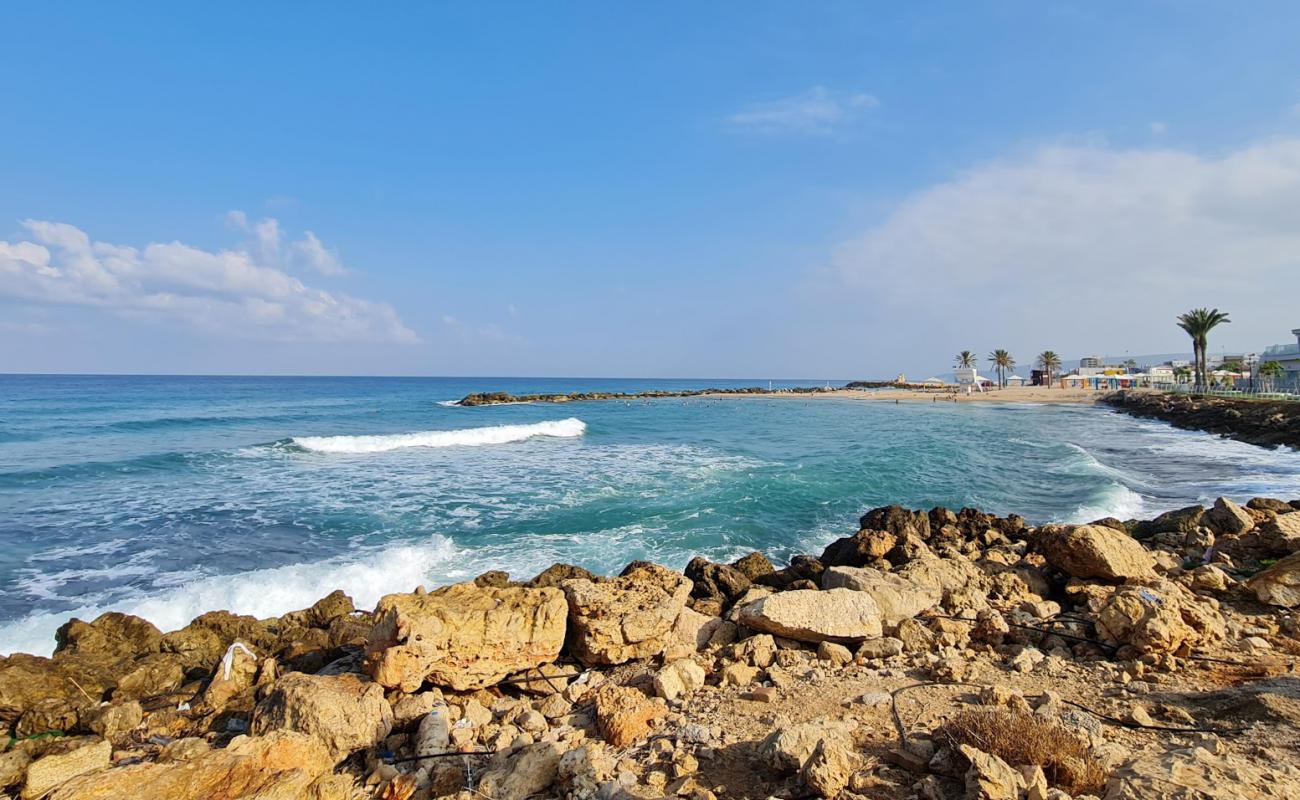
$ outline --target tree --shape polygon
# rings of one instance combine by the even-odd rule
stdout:
[[[1208,386],[1208,372],[1206,363],[1208,347],[1208,333],[1221,323],[1230,323],[1228,312],[1221,312],[1217,309],[1196,308],[1177,317],[1177,325],[1191,337],[1193,342],[1194,370],[1197,387],[1202,389]]]
[[[974,368],[976,361],[976,355],[971,351],[967,350],[963,350],[955,356],[955,366],[959,368]]]
[[[1135,359],[1130,358],[1125,361],[1124,365],[1126,369],[1129,373],[1136,372],[1138,365]]]
[[[998,349],[989,354],[988,359],[994,367],[998,375],[1000,388],[1005,388],[1007,375],[1015,367],[1015,363],[1014,359],[1006,349]]]
[[[1278,361],[1272,360],[1259,365],[1258,371],[1260,376],[1265,379],[1270,390],[1272,389],[1277,378],[1281,376],[1286,372],[1284,368]]]
[[[1054,374],[1061,366],[1061,360],[1058,354],[1053,351],[1048,350],[1040,354],[1037,359],[1038,364],[1045,374],[1047,382],[1047,386],[1051,387]]]
[[[1186,382],[1186,381],[1191,375],[1191,370],[1185,366],[1179,366],[1174,369],[1173,372],[1175,379],[1180,383]]]

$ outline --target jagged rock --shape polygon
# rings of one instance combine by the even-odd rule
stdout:
[[[819,660],[828,662],[833,666],[842,666],[852,661],[853,657],[853,653],[847,648],[842,645],[833,642],[823,641],[818,645],[817,656]]]
[[[823,798],[835,798],[844,790],[857,766],[857,759],[853,751],[832,737],[820,739],[812,753],[801,769],[801,777],[806,785]]]
[[[794,590],[773,594],[740,608],[739,621],[750,628],[797,641],[817,643],[822,641],[855,642],[882,636],[882,615],[879,607],[869,594],[841,588],[822,591],[814,590]]]
[[[561,756],[558,766],[558,781],[564,797],[574,800],[596,800],[600,787],[614,776],[616,768],[615,760],[607,751],[606,746],[599,742],[589,742],[581,747],[568,751]]]
[[[1047,526],[1041,529],[1034,543],[1051,565],[1075,578],[1118,581],[1130,578],[1150,578],[1155,576],[1153,558],[1141,544],[1127,535],[1106,527],[1087,525],[1061,528]]]
[[[596,725],[603,738],[613,747],[624,748],[646,735],[649,731],[652,723],[667,714],[667,707],[661,702],[655,702],[636,689],[612,684],[604,684],[595,690],[593,699]]]
[[[756,756],[759,761],[777,774],[792,774],[799,771],[810,758],[820,742],[827,741],[837,747],[852,748],[851,724],[843,721],[833,720],[817,720],[810,722],[786,726],[773,731],[758,746]]]
[[[256,651],[239,641],[235,641],[218,661],[201,698],[202,705],[212,711],[222,711],[234,698],[250,693],[256,682],[258,671],[258,657]]]
[[[153,624],[139,617],[108,611],[89,623],[73,618],[59,628],[56,633],[55,657],[92,657],[100,659],[133,658],[151,653],[158,653],[161,647],[162,634]]]
[[[883,625],[891,630],[904,620],[915,616],[919,613],[940,603],[942,599],[942,590],[921,585],[900,576],[866,567],[833,566],[827,569],[822,576],[822,589],[844,588],[867,593],[875,601],[881,612]]]
[[[528,588],[545,588],[550,587],[559,588],[564,581],[573,579],[596,580],[597,576],[593,573],[581,567],[562,563],[556,563],[547,568],[525,584]]]
[[[523,800],[543,792],[555,782],[558,776],[561,753],[560,749],[555,742],[539,742],[514,750],[500,760],[494,759],[481,777],[478,792],[496,800]]]
[[[909,510],[897,505],[891,505],[870,510],[860,518],[859,525],[861,529],[886,531],[901,539],[907,536],[914,536],[923,540],[930,537],[930,518],[925,512]]]
[[[693,584],[684,576],[653,564],[634,564],[618,578],[596,581],[578,579],[564,582],[563,590],[568,602],[570,652],[585,664],[619,664],[633,659],[654,657],[662,653],[670,638],[673,627],[684,608]]]
[[[1213,506],[1205,515],[1204,520],[1215,533],[1221,535],[1241,535],[1251,530],[1255,524],[1254,519],[1247,510],[1226,497],[1218,497]]]
[[[1288,513],[1293,509],[1291,505],[1285,501],[1273,498],[1256,497],[1251,499],[1247,503],[1247,508],[1261,511],[1265,511],[1277,513]]]
[[[486,588],[463,582],[425,594],[391,594],[380,599],[367,649],[366,667],[372,677],[383,686],[414,693],[426,679],[436,685],[462,691],[493,685],[509,674],[554,661],[564,644],[567,608],[563,592],[554,588]]]
[[[173,653],[152,653],[132,662],[127,672],[120,674],[112,691],[113,700],[143,699],[173,692],[181,686],[185,678],[185,670],[181,658]]]
[[[335,590],[325,597],[319,600],[308,609],[306,615],[310,625],[320,628],[328,628],[331,622],[338,618],[350,615],[355,609],[352,598],[341,590]]]
[[[687,657],[706,648],[720,631],[724,623],[721,618],[700,613],[690,608],[684,608],[675,620],[664,645],[662,654],[665,660],[672,660]]]
[[[700,599],[717,599],[724,608],[741,595],[749,588],[751,581],[745,574],[735,567],[724,564],[713,563],[702,557],[697,556],[690,561],[684,571],[685,576],[693,582],[690,596]]]
[[[499,570],[492,570],[481,574],[473,579],[472,583],[476,586],[483,588],[506,588],[510,583],[510,577],[507,572]]]
[[[55,790],[49,800],[215,800],[219,798],[261,798],[265,800],[308,800],[310,785],[333,767],[334,762],[324,745],[314,737],[287,731],[278,731],[262,737],[238,736],[224,749],[211,750],[189,761],[132,764],[72,779]]]
[[[1135,531],[1136,535],[1144,537],[1165,533],[1187,534],[1202,524],[1202,520],[1206,512],[1205,508],[1200,505],[1193,505],[1164,513],[1152,520],[1139,523]]]
[[[392,731],[393,713],[384,695],[383,687],[353,674],[324,676],[290,673],[273,683],[268,695],[257,704],[252,721],[252,731],[256,736],[277,730],[290,730],[315,736],[324,743],[336,760],[341,760],[353,751],[379,742]]]
[[[56,660],[20,653],[0,659],[0,731],[16,725],[15,733],[19,736],[38,734],[51,730],[67,730],[75,726],[79,709],[94,705],[113,684],[112,671],[118,662],[83,661],[72,657]]]
[[[19,784],[24,778],[27,768],[31,761],[31,756],[26,750],[16,749],[0,753],[0,791]]]
[[[965,775],[966,797],[970,800],[1018,800],[1025,783],[1021,774],[996,755],[987,753],[962,743],[959,747],[961,753],[971,765]]]
[[[20,796],[23,800],[33,800],[43,797],[53,789],[79,776],[109,768],[112,746],[106,739],[63,753],[45,756],[31,762],[27,767],[26,778]]]
[[[1225,624],[1218,612],[1208,605],[1200,603],[1186,587],[1166,581],[1160,581],[1150,586],[1126,586],[1115,590],[1101,605],[1097,614],[1097,630],[1103,639],[1119,644],[1128,645],[1143,653],[1184,653],[1201,644],[1216,641],[1223,637]]]
[[[820,561],[829,567],[838,566],[862,567],[883,558],[897,546],[899,540],[895,534],[881,530],[863,529],[852,536],[839,539],[827,546],[821,555]]]
[[[235,641],[242,642],[258,653],[265,654],[274,651],[277,636],[270,631],[265,623],[247,615],[236,615],[226,611],[212,611],[199,616],[184,628],[163,635],[161,651],[178,655],[186,671],[201,674],[208,674]]]
[[[1252,537],[1268,555],[1286,555],[1300,551],[1300,512],[1292,512],[1279,515],[1272,519],[1258,525]]]
[[[1247,589],[1253,592],[1260,602],[1272,605],[1290,608],[1300,605],[1300,552],[1281,559],[1271,566],[1251,577],[1246,584]]]
[[[131,701],[112,705],[106,705],[86,710],[81,714],[81,726],[111,741],[120,735],[137,727],[143,719],[143,711],[139,702]]]
[[[904,651],[904,642],[898,638],[890,637],[864,641],[859,647],[856,654],[858,659],[871,660],[887,658],[899,655]]]
[[[763,575],[775,572],[775,568],[769,559],[760,552],[753,552],[732,563],[734,567],[752,581]]]
[[[690,659],[680,659],[667,665],[655,675],[654,684],[656,694],[667,700],[674,700],[689,695],[703,686],[705,682],[706,674],[703,668]]]

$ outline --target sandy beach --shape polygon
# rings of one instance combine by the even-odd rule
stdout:
[[[1089,389],[1031,386],[988,390],[969,394],[954,388],[932,389],[836,389],[813,393],[795,393],[786,391],[752,394],[720,393],[703,395],[709,397],[727,398],[758,397],[773,397],[793,399],[849,399],[884,402],[977,402],[1069,404],[1092,403],[1107,392]]]

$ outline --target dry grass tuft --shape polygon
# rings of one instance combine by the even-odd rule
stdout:
[[[1104,785],[1107,776],[1098,760],[1079,737],[1058,723],[1035,715],[998,709],[983,711],[970,710],[961,712],[938,731],[936,741],[955,750],[962,743],[998,756],[1010,766],[1035,765],[1042,767],[1050,784],[1074,795],[1096,792]]]

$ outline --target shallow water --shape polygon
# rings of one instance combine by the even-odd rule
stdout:
[[[0,376],[0,651],[50,652],[55,628],[71,614],[88,618],[109,607],[141,614],[168,630],[217,607],[266,616],[305,606],[334,588],[344,588],[364,607],[384,593],[467,578],[492,568],[527,576],[558,560],[610,573],[636,557],[681,567],[694,553],[727,559],[757,548],[776,558],[811,551],[852,530],[861,511],[880,504],[971,506],[1041,521],[1142,516],[1220,495],[1300,497],[1300,453],[1262,449],[1090,407],[935,403],[896,404],[826,399],[703,398],[455,408],[444,404],[472,391],[643,390],[767,384],[763,381],[654,381],[650,380],[105,377]]]

